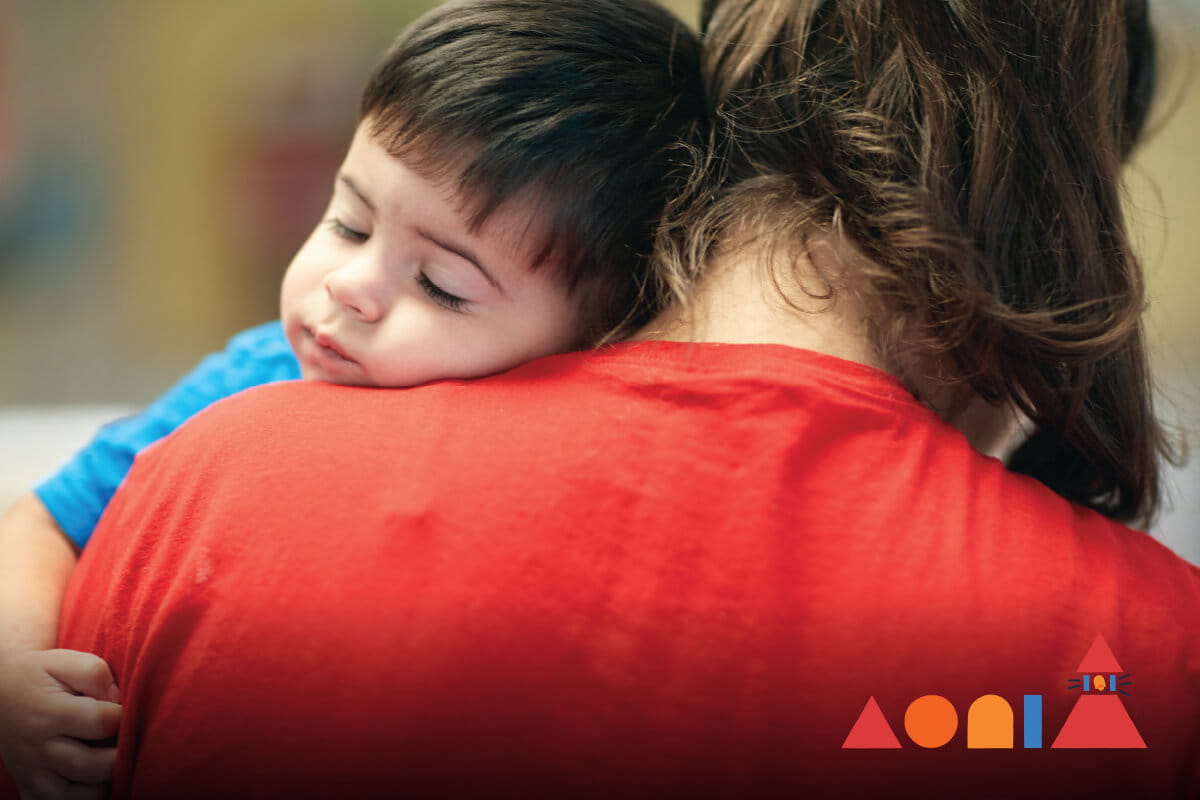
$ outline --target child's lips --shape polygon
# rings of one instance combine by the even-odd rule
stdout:
[[[316,346],[325,354],[336,359],[353,364],[357,363],[333,337],[325,333],[316,331],[308,330]]]

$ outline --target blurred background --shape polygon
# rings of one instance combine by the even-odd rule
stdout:
[[[278,284],[286,265],[318,218],[355,121],[358,96],[370,68],[399,29],[437,0],[120,0],[0,0],[0,463],[0,507],[83,441],[97,421],[150,400],[237,331],[277,316]],[[1150,276],[1150,323],[1165,414],[1200,443],[1200,246],[1200,0],[1153,0],[1164,37],[1164,85],[1155,128],[1131,175],[1130,208]],[[1172,509],[1154,533],[1200,564],[1200,464],[1173,471]],[[700,0],[675,0],[666,4],[694,22]]]

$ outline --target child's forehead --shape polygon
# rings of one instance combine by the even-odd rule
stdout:
[[[389,129],[382,129],[368,118],[361,122],[354,137],[368,148],[416,175],[457,211],[473,220],[477,217],[482,217],[475,224],[482,223],[488,205],[500,205],[490,201],[495,192],[483,181],[473,178],[471,174],[473,164],[481,151],[481,147],[458,142],[445,142],[430,134],[420,137],[401,137]]]
[[[379,158],[387,159],[414,174],[462,212],[471,213],[476,202],[464,184],[464,179],[473,159],[473,154],[464,147],[448,148],[432,142],[406,140],[401,142],[392,132],[378,130],[369,120],[364,120],[357,128],[354,138],[360,149],[371,151]]]
[[[355,134],[355,143],[376,155],[402,167],[428,184],[456,215],[464,230],[478,240],[483,240],[526,263],[532,269],[548,269],[573,275],[580,257],[576,232],[564,212],[569,206],[535,172],[507,169],[499,175],[488,159],[489,143],[449,131],[424,131],[418,136],[396,114],[384,121],[369,116],[361,120]]]

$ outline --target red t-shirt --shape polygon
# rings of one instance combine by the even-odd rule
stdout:
[[[258,388],[217,404],[140,457],[84,554],[67,599],[61,646],[97,652],[112,664],[124,700],[114,794],[140,797],[593,796],[616,797],[1196,797],[1200,791],[1200,573],[1148,537],[1078,508],[977,452],[888,376],[865,366],[787,347],[640,343],[544,359],[489,379],[386,392],[299,382]],[[982,711],[968,733],[968,707],[983,694],[1002,697],[999,725]],[[1076,732],[1091,748],[1050,747],[1077,706]],[[872,697],[853,743],[887,744],[890,729],[899,748],[842,747]],[[967,747],[1006,731],[1013,748]],[[1146,747],[1110,749],[1133,730]],[[1024,695],[1041,695],[1041,715],[1026,713]],[[1027,723],[1042,736],[1042,748],[1025,747]]]

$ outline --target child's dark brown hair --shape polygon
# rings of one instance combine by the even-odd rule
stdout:
[[[1171,451],[1154,411],[1141,325],[1144,297],[1142,268],[1132,251],[1121,204],[1123,163],[1141,132],[1154,86],[1154,49],[1145,0],[710,0],[703,7],[703,70],[716,131],[701,177],[671,210],[660,234],[665,293],[680,301],[721,239],[750,221],[774,236],[802,242],[818,231],[843,235],[866,255],[863,279],[887,311],[872,329],[881,356],[914,389],[949,389],[1019,408],[1037,428],[1011,459],[1010,468],[1036,477],[1065,497],[1122,520],[1148,523],[1159,505],[1159,459]],[[949,366],[930,376],[929,363]]]
[[[655,228],[666,200],[686,176],[673,149],[704,123],[697,34],[652,0],[462,0],[442,5],[420,18],[397,39],[368,82],[359,110],[389,152],[431,172],[456,178],[477,225],[509,199],[533,200],[534,214],[550,223],[539,263],[552,253],[565,264],[564,280],[579,294],[589,330],[586,344],[637,326],[653,311],[642,298]]]

